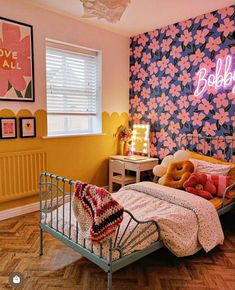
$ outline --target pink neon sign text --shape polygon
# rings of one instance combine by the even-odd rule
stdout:
[[[209,74],[208,76],[208,72],[206,68],[201,68],[198,72],[197,74],[199,79],[198,78],[198,83],[196,89],[194,93],[195,96],[199,96],[203,94],[206,90],[208,86],[213,87],[217,90],[219,88],[223,87],[225,88],[231,86],[232,84],[235,80],[235,70],[232,71],[232,56],[228,55],[225,60],[225,63],[223,72],[222,73],[222,68],[223,62],[221,58],[218,59],[216,65],[215,73],[213,74]],[[235,93],[235,84],[232,89],[232,92]]]

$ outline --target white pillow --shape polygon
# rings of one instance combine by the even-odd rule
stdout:
[[[230,171],[231,167],[230,165],[215,164],[205,161],[191,158],[189,159],[194,165],[196,174],[197,173],[202,173],[212,175],[220,175],[227,176],[229,171]]]

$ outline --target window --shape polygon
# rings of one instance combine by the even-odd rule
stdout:
[[[47,86],[47,118],[48,136],[61,135],[93,134],[101,132],[101,56],[99,52],[70,45],[54,41],[47,40],[46,51],[46,64]]]

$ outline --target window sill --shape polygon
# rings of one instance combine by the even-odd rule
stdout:
[[[105,133],[81,133],[83,134],[65,135],[56,135],[46,136],[42,136],[42,139],[48,139],[63,138],[72,138],[83,137],[98,136],[104,136],[108,134]]]

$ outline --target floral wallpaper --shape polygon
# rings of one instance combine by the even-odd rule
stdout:
[[[130,49],[130,123],[151,123],[151,143],[150,148],[151,156],[157,156],[162,158],[178,149],[182,134],[189,134],[205,136],[214,136],[235,135],[235,95],[232,91],[232,86],[216,89],[212,86],[207,88],[206,92],[201,96],[197,97],[193,94],[198,80],[197,73],[202,66],[209,71],[215,73],[217,60],[221,58],[224,66],[226,55],[232,55],[232,71],[235,66],[235,42],[233,34],[234,30],[235,6],[231,6],[201,16],[138,35],[131,38]],[[202,144],[204,153],[217,154],[222,155],[223,147],[222,143],[211,151]]]

